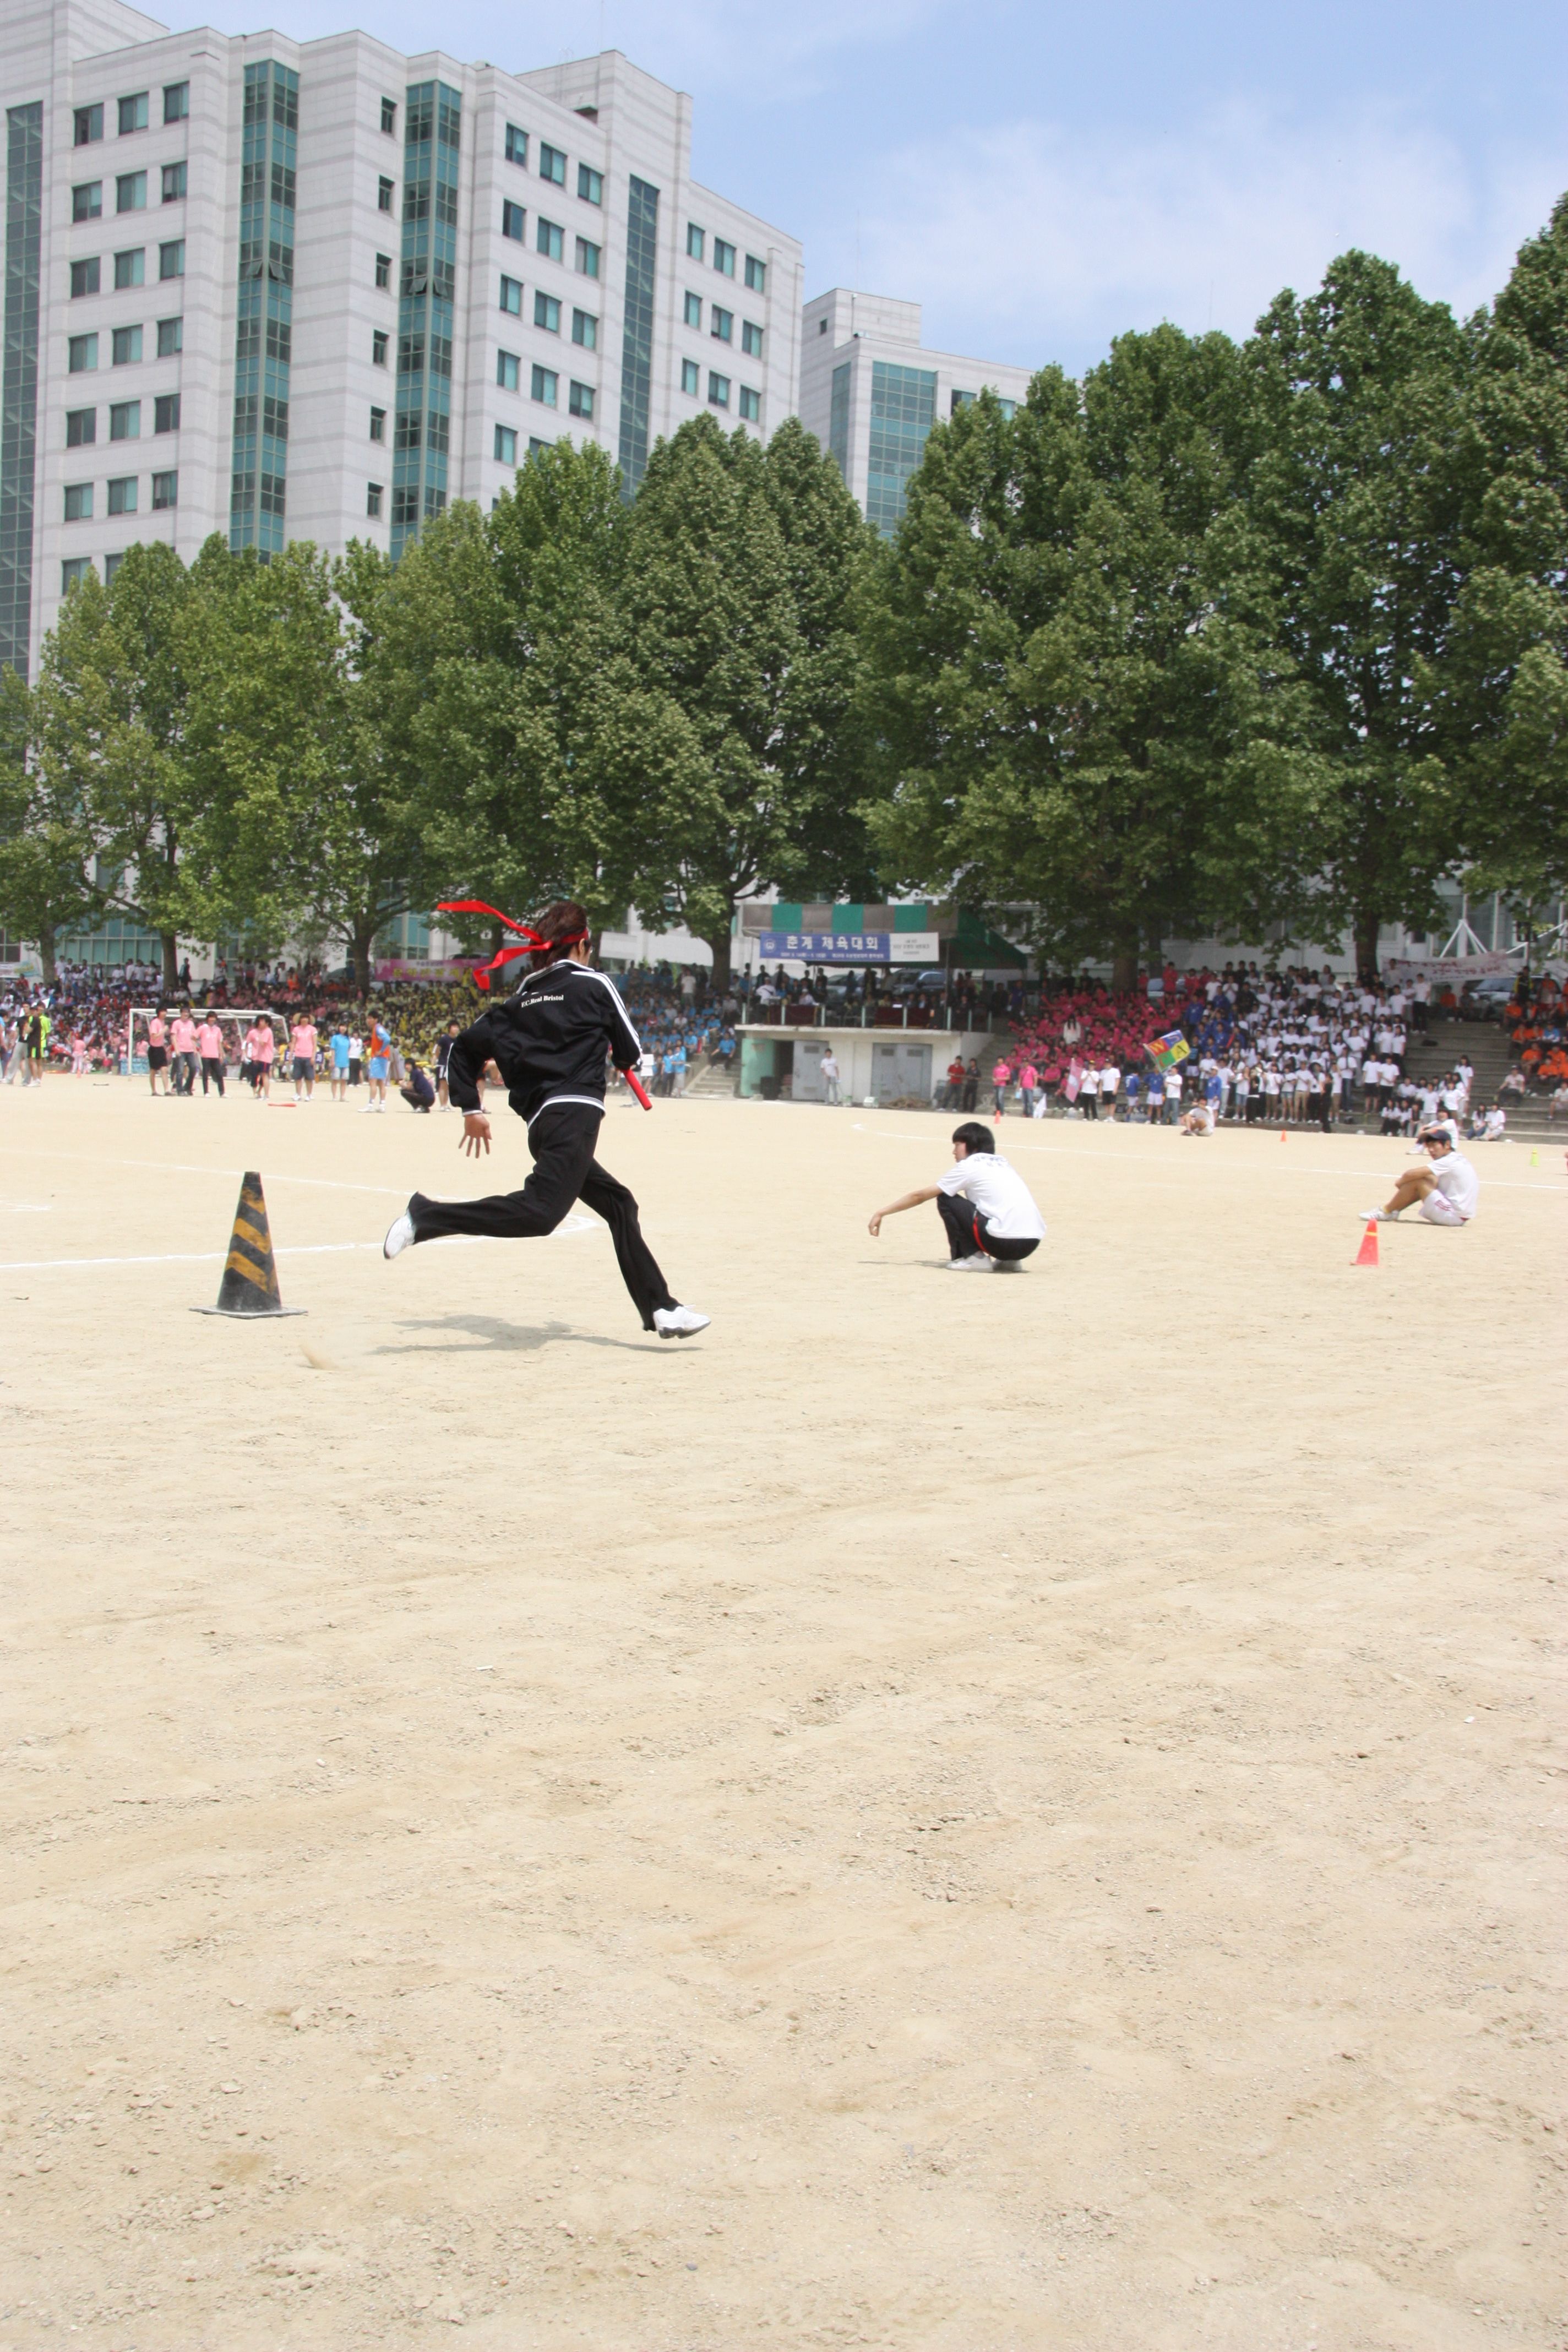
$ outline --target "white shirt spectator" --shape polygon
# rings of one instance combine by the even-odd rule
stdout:
[[[938,1189],[945,1194],[966,1197],[997,1239],[1043,1239],[1047,1227],[1025,1183],[1004,1157],[995,1154],[970,1153],[938,1179]]]

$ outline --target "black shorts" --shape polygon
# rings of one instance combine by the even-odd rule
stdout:
[[[150,1072],[165,1068],[168,1065],[168,1051],[165,1047],[150,1045],[148,1049],[148,1066]]]

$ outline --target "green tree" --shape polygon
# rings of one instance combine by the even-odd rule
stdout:
[[[187,854],[202,815],[201,792],[186,752],[185,622],[193,593],[192,578],[171,548],[161,545],[131,548],[107,590],[85,580],[66,600],[45,646],[33,698],[37,761],[55,806],[79,810],[94,843],[105,908],[138,916],[161,936],[165,989],[176,984],[178,935],[206,937],[207,903]]]
[[[91,927],[102,911],[102,895],[95,884],[95,842],[80,795],[42,755],[37,698],[9,668],[0,679],[0,923],[18,939],[37,944],[45,980],[56,978],[56,942],[62,934]],[[72,595],[103,594],[97,579],[72,590]]]
[[[1468,397],[1456,469],[1463,500],[1464,575],[1442,661],[1423,673],[1444,752],[1457,786],[1458,817],[1476,889],[1501,888],[1527,924],[1543,902],[1568,889],[1568,200],[1559,199],[1547,227],[1521,248],[1510,279],[1491,310],[1472,321]]]
[[[426,526],[381,600],[377,636],[363,667],[397,807],[428,898],[475,897],[519,916],[552,896],[578,898],[598,924],[624,915],[636,869],[637,813],[668,797],[670,767],[685,751],[678,716],[643,688],[621,646],[617,593],[626,522],[613,466],[598,446],[562,444],[530,459],[488,518],[461,504]],[[458,925],[477,939],[485,925]]]
[[[1454,865],[1462,833],[1426,680],[1445,659],[1460,579],[1462,503],[1456,462],[1467,370],[1465,340],[1446,305],[1423,301],[1391,264],[1352,250],[1331,264],[1320,292],[1301,300],[1287,290],[1269,307],[1247,351],[1263,425],[1263,447],[1251,474],[1249,509],[1266,547],[1286,645],[1310,700],[1310,740],[1318,761],[1318,883],[1306,916],[1311,936],[1329,943],[1349,928],[1361,972],[1376,974],[1380,926],[1396,919],[1425,927],[1436,916],[1435,884]]]
[[[864,794],[855,719],[857,583],[870,541],[835,466],[795,420],[781,428],[765,451],[741,431],[728,439],[706,415],[656,447],[630,518],[619,601],[626,648],[655,708],[679,716],[637,824],[636,898],[644,910],[675,912],[711,950],[716,985],[728,985],[735,903],[763,883],[810,897],[867,884],[870,850],[857,804]]]
[[[902,524],[867,600],[868,703],[883,796],[868,811],[872,832],[899,883],[972,904],[1030,904],[1029,928],[1043,957],[1069,962],[1109,955],[1117,987],[1131,986],[1140,957],[1169,935],[1232,926],[1251,935],[1279,908],[1310,822],[1310,765],[1299,752],[1300,698],[1276,646],[1271,614],[1241,499],[1256,428],[1239,354],[1221,334],[1191,339],[1170,326],[1122,338],[1079,389],[1056,368],[1042,372],[1011,420],[989,394],[931,434]]]

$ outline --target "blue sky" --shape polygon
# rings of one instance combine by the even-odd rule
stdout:
[[[1333,254],[1358,244],[1395,260],[1423,293],[1467,312],[1489,297],[1568,181],[1568,12],[1560,0],[1222,0],[1156,6],[1128,0],[957,7],[930,0],[384,0],[373,16],[348,0],[282,0],[269,20],[300,38],[361,22],[390,42],[527,68],[612,46],[693,95],[696,175],[803,237],[808,296],[840,282],[922,301],[930,345],[1028,365],[1057,360],[1076,373],[1102,354],[1112,334],[1168,317],[1193,331],[1212,324],[1242,335],[1280,286],[1312,287]],[[230,31],[255,28],[262,11],[226,0],[207,19]]]

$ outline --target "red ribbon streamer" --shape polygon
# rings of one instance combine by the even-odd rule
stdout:
[[[506,929],[520,935],[518,944],[501,947],[489,963],[476,968],[473,977],[482,992],[489,988],[489,974],[500,967],[525,955],[556,948],[566,949],[583,942],[589,936],[585,931],[562,938],[547,939],[530,924],[511,919],[485,902],[472,899],[437,903],[436,911],[460,913],[479,913],[490,916]]]

